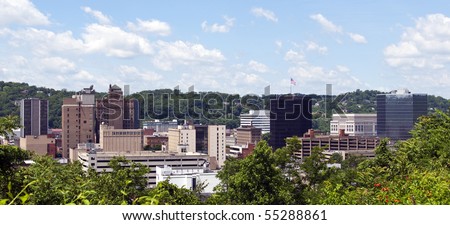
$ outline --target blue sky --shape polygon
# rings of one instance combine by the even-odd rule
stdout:
[[[109,84],[130,85],[132,92],[179,86],[183,92],[193,85],[197,91],[215,91],[244,94],[262,94],[266,86],[270,85],[272,93],[289,93],[291,76],[297,83],[292,88],[294,92],[324,94],[326,84],[332,84],[334,94],[360,89],[387,91],[405,87],[416,93],[426,93],[450,98],[450,7],[446,1],[290,1],[265,1],[261,0],[243,1],[147,1],[142,0],[126,1],[105,1],[0,0],[0,79],[6,81],[26,82],[35,85],[60,89],[79,90],[92,84],[99,91],[106,91]]]

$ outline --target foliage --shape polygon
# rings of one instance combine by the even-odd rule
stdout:
[[[293,184],[283,175],[282,171],[276,164],[276,157],[272,150],[265,141],[260,141],[255,148],[252,154],[241,160],[227,160],[223,169],[219,172],[218,176],[221,180],[221,183],[217,189],[216,203],[227,204],[293,204],[294,200],[291,194],[294,188]]]

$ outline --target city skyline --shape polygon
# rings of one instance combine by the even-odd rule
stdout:
[[[161,3],[143,1],[85,2],[58,2],[43,0],[20,0],[14,1],[0,0],[0,78],[5,81],[24,82],[34,85],[58,89],[79,90],[92,84],[100,90],[105,90],[112,83],[122,86],[128,83],[134,92],[179,86],[182,91],[194,85],[197,91],[215,91],[244,94],[262,94],[266,86],[270,85],[272,93],[288,93],[291,87],[294,93],[313,94],[325,94],[325,84],[333,84],[333,95],[358,89],[388,91],[407,87],[414,93],[426,93],[450,98],[450,93],[445,91],[450,85],[448,65],[450,61],[450,46],[447,41],[450,37],[450,7],[445,7],[444,1],[436,1],[432,3],[403,1],[386,1],[370,2],[348,1],[337,4],[329,4],[325,1],[294,1],[276,2],[262,1],[192,2],[176,1]]]

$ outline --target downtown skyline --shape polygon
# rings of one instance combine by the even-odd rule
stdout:
[[[401,88],[407,88],[414,93],[426,93],[450,98],[450,94],[447,90],[450,85],[450,8],[442,1],[425,2],[415,1],[346,1],[338,4],[327,1],[232,1],[220,2],[198,1],[132,1],[87,1],[57,2],[46,0],[0,0],[0,80],[26,83],[58,89],[79,90],[92,84],[99,90],[106,90],[109,84],[130,85],[132,92],[179,86],[183,92],[193,85],[196,91],[215,91],[244,94],[262,94],[266,86],[270,85],[272,93],[289,93],[292,79],[296,81],[291,91],[306,94],[325,94],[325,84],[333,84],[333,95],[358,89],[388,91]]]

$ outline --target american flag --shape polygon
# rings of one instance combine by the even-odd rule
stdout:
[[[294,79],[292,77],[291,79],[291,83],[292,85],[296,85],[296,83]]]

